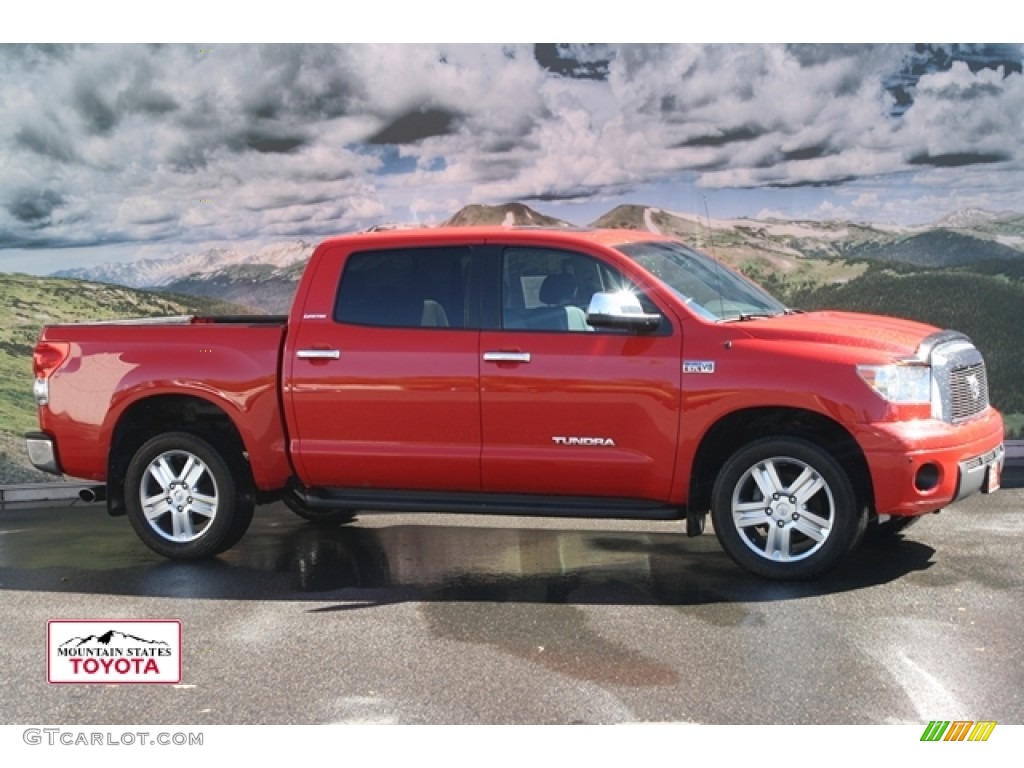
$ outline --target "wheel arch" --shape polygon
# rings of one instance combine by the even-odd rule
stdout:
[[[107,510],[113,516],[125,515],[124,484],[127,470],[133,456],[147,440],[165,432],[187,432],[205,440],[220,452],[234,474],[240,495],[255,496],[256,487],[244,441],[238,428],[228,413],[216,403],[194,395],[164,394],[143,398],[129,405],[120,416],[113,430],[107,462]]]
[[[874,497],[872,481],[865,455],[853,436],[838,422],[818,412],[794,407],[755,407],[735,411],[721,418],[705,432],[694,455],[691,471],[687,506],[691,511],[704,512],[710,508],[712,491],[718,472],[727,459],[742,447],[759,438],[772,437],[794,437],[803,439],[815,444],[830,454],[847,473],[861,508],[874,509]]]

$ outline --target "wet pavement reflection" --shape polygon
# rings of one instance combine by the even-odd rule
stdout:
[[[365,513],[352,525],[321,530],[278,504],[260,508],[250,531],[236,547],[209,563],[177,563],[155,556],[138,541],[126,519],[110,519],[102,506],[0,510],[0,675],[0,720],[8,722],[173,723],[559,723],[686,722],[709,723],[917,723],[938,715],[1021,721],[1021,541],[1024,536],[1024,472],[1007,471],[1005,493],[974,497],[909,529],[905,538],[869,543],[833,573],[808,583],[773,583],[748,575],[724,554],[712,533],[687,539],[680,523]],[[56,617],[175,618],[185,626],[186,661],[184,686],[47,686],[43,639],[46,622]]]
[[[570,521],[549,522],[535,519],[498,520],[438,515],[364,515],[352,525],[324,529],[301,520],[280,505],[261,508],[248,534],[239,545],[215,560],[198,563],[170,562],[145,550],[124,519],[110,519],[99,505],[79,508],[5,512],[0,521],[0,589],[43,590],[157,597],[323,601],[316,611],[340,611],[408,601],[637,605],[694,605],[790,599],[874,586],[929,567],[933,549],[903,538],[862,548],[855,557],[825,578],[809,583],[770,583],[742,572],[722,551],[712,533],[690,540],[682,532],[641,523],[593,524],[577,530]]]

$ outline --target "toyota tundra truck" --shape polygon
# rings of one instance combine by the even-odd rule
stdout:
[[[95,482],[89,495],[105,499],[110,515],[126,516],[143,543],[165,557],[187,560],[217,556],[241,540],[258,505],[281,499],[301,517],[322,524],[348,522],[357,511],[448,512],[680,520],[680,530],[698,536],[709,514],[720,544],[738,565],[767,578],[802,579],[824,573],[854,548],[869,526],[897,528],[976,492],[996,491],[1004,458],[1002,416],[990,405],[984,359],[966,335],[905,320],[856,313],[790,310],[737,272],[675,239],[638,231],[486,227],[378,231],[330,238],[314,250],[287,316],[204,317],[50,326],[41,331],[33,362],[40,429],[26,436],[29,455],[38,468]]]

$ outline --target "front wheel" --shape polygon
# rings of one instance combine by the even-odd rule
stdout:
[[[725,463],[716,480],[712,496],[712,519],[716,534],[725,551],[741,566],[763,577],[779,579],[800,579],[817,575],[834,566],[856,542],[863,525],[865,513],[859,509],[849,478],[832,456],[815,444],[799,438],[780,437],[760,439],[740,449]]]
[[[153,551],[171,559],[192,560],[210,557],[224,551],[240,539],[252,518],[253,507],[249,494],[241,494],[228,463],[210,443],[190,433],[167,433],[150,439],[136,452],[126,472],[125,497],[127,515],[137,535]]]

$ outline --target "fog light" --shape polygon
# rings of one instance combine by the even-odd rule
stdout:
[[[915,476],[915,486],[918,491],[923,492],[927,492],[935,489],[939,484],[941,480],[941,468],[936,464],[932,463],[928,463],[921,466],[918,470]]]

